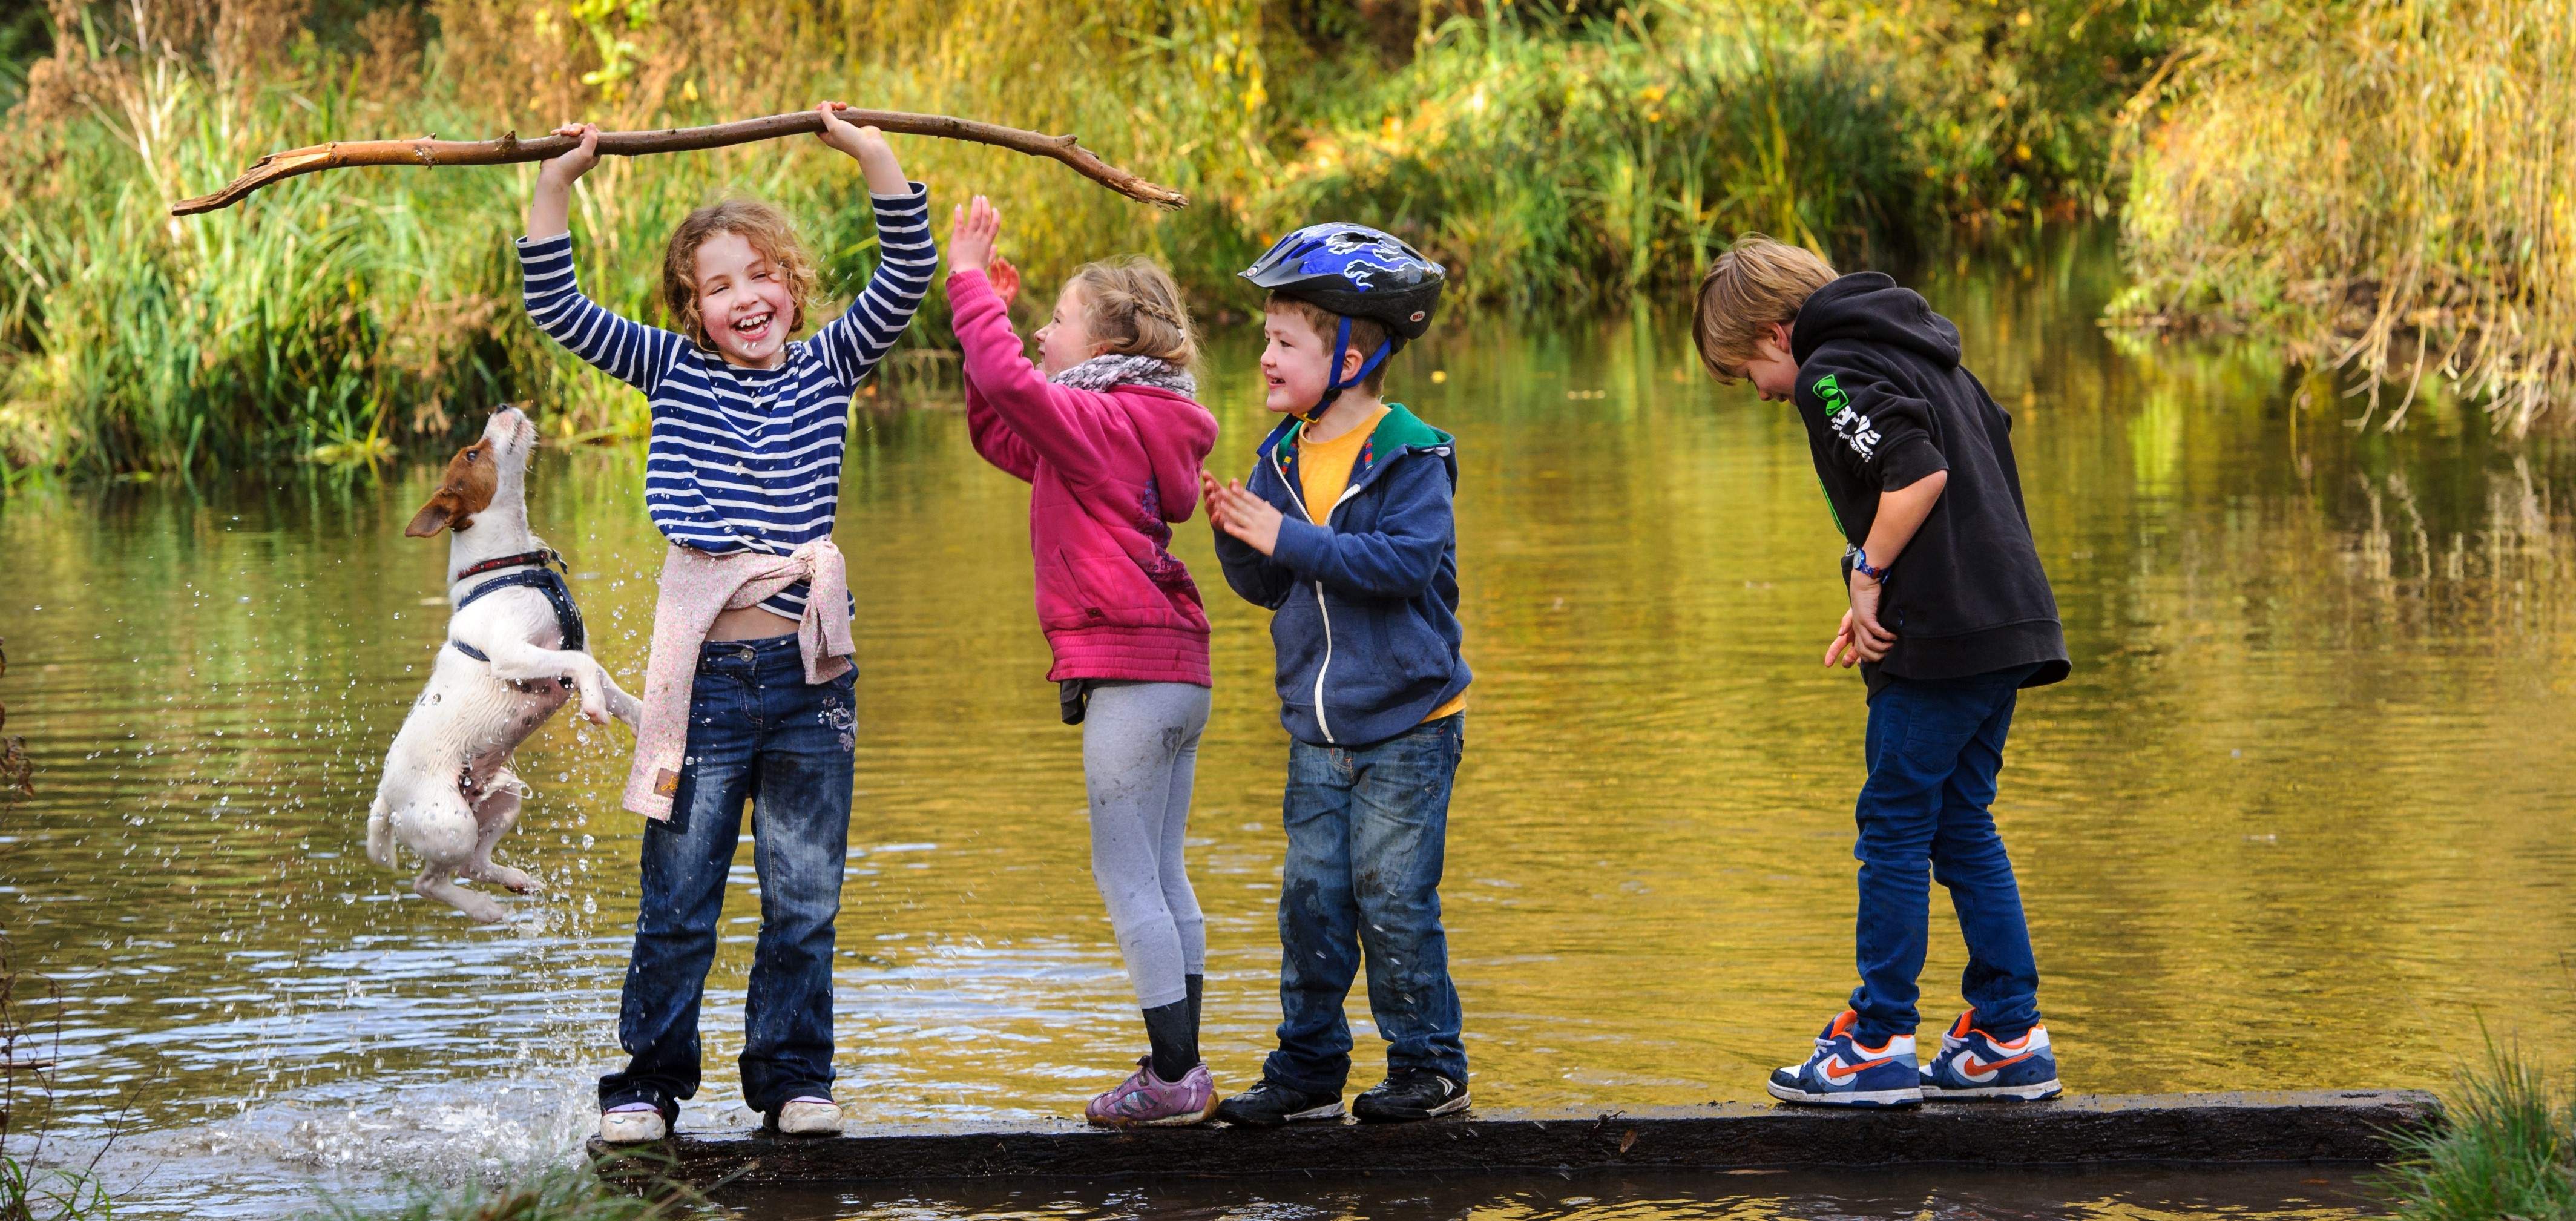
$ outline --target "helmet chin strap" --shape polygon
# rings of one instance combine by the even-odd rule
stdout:
[[[1336,375],[1328,384],[1322,396],[1314,406],[1299,414],[1299,418],[1313,424],[1335,403],[1342,392],[1363,382],[1393,352],[1392,340],[1382,342],[1351,377],[1344,379]],[[1348,355],[1352,323],[1348,315],[1340,318],[1334,350],[1328,367],[1338,373]]]

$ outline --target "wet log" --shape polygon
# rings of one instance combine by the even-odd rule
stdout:
[[[1500,1111],[1405,1125],[1320,1124],[1263,1130],[1216,1126],[1119,1132],[1086,1129],[1071,1121],[1049,1126],[871,1127],[833,1138],[796,1138],[749,1132],[683,1133],[629,1161],[594,1140],[590,1151],[608,1173],[661,1175],[700,1185],[723,1181],[747,1186],[1016,1177],[1071,1179],[1319,1173],[1491,1173],[1626,1168],[1717,1170],[1762,1168],[1955,1166],[1998,1169],[2133,1164],[2381,1163],[2393,1156],[2389,1134],[2441,1123],[2439,1103],[2416,1091],[2303,1091],[2299,1092],[2073,1097],[2049,1103],[1956,1105],[1885,1111],[1843,1111],[1732,1103],[1574,1115]]]
[[[268,154],[219,191],[175,203],[172,215],[192,215],[230,207],[256,190],[286,179],[323,170],[368,166],[472,166],[542,161],[576,148],[579,139],[558,134],[523,140],[511,131],[496,139],[477,141],[418,139],[336,142]],[[1187,196],[1103,161],[1069,134],[1053,135],[948,116],[844,107],[836,113],[849,123],[894,133],[929,136],[987,144],[1058,161],[1121,195],[1171,210],[1187,206]],[[597,149],[601,155],[636,156],[708,149],[821,132],[823,120],[817,111],[807,110],[699,127],[600,133]]]

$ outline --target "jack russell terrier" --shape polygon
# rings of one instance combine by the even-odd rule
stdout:
[[[502,921],[505,909],[494,899],[456,885],[457,879],[494,883],[521,895],[537,887],[528,873],[492,863],[492,849],[518,818],[525,787],[509,766],[513,751],[577,691],[582,715],[601,725],[612,715],[635,727],[641,708],[585,649],[583,621],[561,577],[547,565],[563,561],[529,530],[524,475],[537,439],[532,421],[517,408],[505,405],[494,412],[480,440],[455,454],[439,487],[405,530],[413,538],[451,532],[448,597],[454,609],[429,681],[390,748],[368,822],[368,853],[380,866],[396,866],[396,840],[426,859],[413,887],[418,895],[448,903],[481,923]]]

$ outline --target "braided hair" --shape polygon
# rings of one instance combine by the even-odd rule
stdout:
[[[1146,256],[1137,255],[1085,264],[1074,272],[1070,281],[1081,286],[1089,332],[1107,355],[1146,355],[1184,368],[1196,362],[1196,337],[1178,286],[1164,268]]]

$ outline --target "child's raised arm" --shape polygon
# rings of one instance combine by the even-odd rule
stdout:
[[[528,233],[517,242],[522,266],[524,308],[541,331],[584,360],[650,396],[682,341],[679,335],[624,319],[579,292],[569,237],[570,196],[575,182],[597,163],[597,126],[585,123],[560,126],[555,134],[579,136],[581,143],[575,149],[541,164],[529,210]]]
[[[1007,420],[981,391],[969,364],[963,369],[962,386],[972,442],[978,453],[999,468],[1025,481],[1034,481],[1039,455],[1026,441],[1018,437]],[[1006,329],[1009,308],[1016,299],[1021,281],[1016,268],[1004,258],[989,253],[990,240],[984,241],[979,252],[972,240],[961,244],[953,229],[950,254],[953,267],[969,266],[961,260],[971,253],[985,258],[984,270],[991,296],[998,299]],[[963,344],[971,327],[957,300],[958,286],[953,271],[950,285],[953,322]]]
[[[868,284],[846,312],[815,334],[816,351],[845,385],[854,387],[866,377],[907,327],[930,286],[939,256],[931,235],[926,188],[908,180],[882,132],[874,127],[856,127],[837,117],[844,104],[826,101],[818,106],[824,125],[820,140],[859,161],[874,205],[879,242],[879,263]]]
[[[526,237],[532,242],[568,234],[570,198],[574,183],[598,163],[597,141],[600,131],[594,123],[562,124],[553,134],[579,137],[580,143],[575,149],[541,163],[530,207]]]

